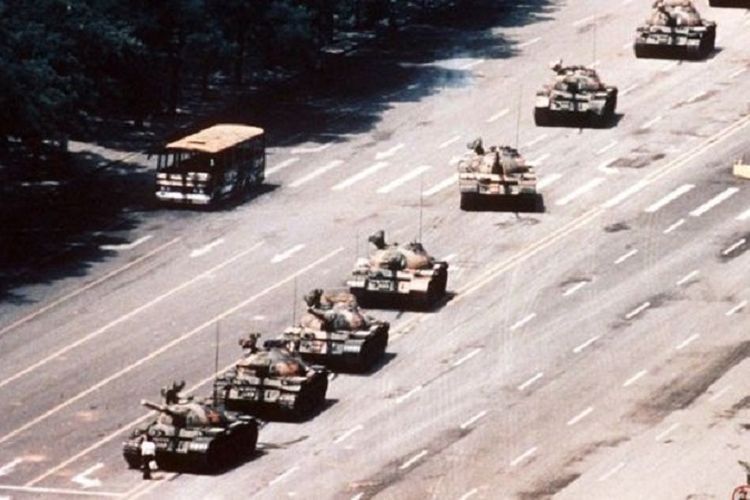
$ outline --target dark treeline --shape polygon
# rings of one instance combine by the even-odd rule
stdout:
[[[174,112],[180,104],[181,92],[187,82],[196,83],[206,91],[215,76],[239,86],[248,84],[248,76],[258,69],[282,66],[293,70],[314,67],[319,61],[321,48],[335,40],[339,32],[395,26],[400,16],[452,3],[446,0],[7,0],[0,0],[0,143],[12,137],[32,142],[69,135],[97,116],[115,116],[140,122],[152,114]]]

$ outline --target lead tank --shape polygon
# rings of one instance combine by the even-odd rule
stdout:
[[[480,137],[466,146],[472,151],[458,162],[458,167],[460,198],[460,209],[465,210],[475,207],[479,202],[490,200],[535,199],[537,194],[536,186],[537,182],[537,177],[532,166],[526,164],[525,160],[517,150],[509,146],[490,146],[486,151]]]
[[[299,355],[303,360],[323,365],[331,369],[362,372],[371,369],[384,354],[388,341],[390,324],[363,313],[353,294],[344,292],[334,293],[316,289],[306,295],[307,312],[301,319],[298,325],[287,329],[281,338],[291,351]]]
[[[672,58],[703,59],[715,49],[716,23],[702,19],[691,0],[657,0],[653,4],[651,13],[643,25],[638,27],[634,44],[634,51],[637,58]]]
[[[144,426],[134,429],[123,445],[123,456],[130,468],[139,468],[141,464],[140,445],[146,435],[152,439],[156,447],[156,461],[161,469],[170,470],[182,470],[217,471],[254,454],[257,443],[259,424],[254,417],[223,411],[208,403],[181,396],[178,392],[185,386],[183,381],[181,384],[173,384],[171,389],[161,389],[165,400],[164,404],[158,404],[145,400],[140,401],[142,405],[159,413],[156,419]]]
[[[536,94],[534,117],[537,126],[549,126],[568,123],[584,126],[604,127],[613,120],[617,104],[618,92],[617,87],[604,84],[596,71],[592,68],[578,65],[564,66],[561,60],[549,65],[556,74],[552,82],[543,86]]]
[[[347,283],[349,290],[363,306],[370,304],[381,304],[385,303],[399,307],[407,307],[423,309],[429,309],[445,295],[448,275],[448,263],[437,260],[427,253],[421,243],[415,242],[402,245],[396,244],[386,244],[384,232],[380,230],[367,239],[376,247],[369,258],[359,258]]]
[[[252,334],[246,339],[241,339],[240,344],[245,351],[243,358],[232,368],[216,379],[214,383],[214,392],[217,404],[230,410],[277,420],[302,420],[308,417],[324,404],[328,383],[328,372],[324,367],[310,365],[286,349],[280,341],[266,341],[263,348],[256,347],[260,334]]]

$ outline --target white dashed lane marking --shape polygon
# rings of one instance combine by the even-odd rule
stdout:
[[[663,234],[668,234],[672,232],[681,226],[686,222],[685,219],[680,219],[671,225],[663,231]]]
[[[294,157],[283,161],[276,165],[265,170],[265,175],[268,176],[273,174],[290,166],[299,161],[299,157]]]
[[[745,308],[747,306],[748,302],[747,300],[744,300],[738,304],[730,309],[724,314],[727,316],[731,316],[739,312]]]
[[[522,391],[529,387],[543,377],[543,372],[539,372],[526,381],[520,385],[516,388],[520,391]]]
[[[739,192],[739,188],[735,187],[729,187],[702,205],[690,212],[691,217],[699,217],[703,215],[723,202],[730,198],[738,192]]]
[[[486,120],[487,123],[492,123],[507,115],[509,113],[509,109],[506,108],[493,115]]]
[[[343,160],[334,160],[326,164],[297,179],[291,183],[290,182],[290,187],[295,188],[300,186],[322,175],[331,170],[344,164]]]
[[[623,383],[623,387],[628,387],[644,376],[648,373],[647,370],[641,370],[626,381]]]
[[[604,182],[604,178],[593,178],[586,183],[575,190],[569,194],[565,196],[556,202],[557,205],[562,206],[569,204],[570,202],[595,188]]]
[[[664,207],[670,203],[674,201],[685,194],[691,191],[695,186],[691,184],[686,184],[677,188],[662,198],[645,209],[645,212],[649,213],[653,213]]]
[[[445,141],[438,146],[439,149],[443,149],[457,142],[461,139],[461,135],[457,135]]]
[[[386,162],[378,162],[371,166],[362,170],[356,174],[340,182],[332,187],[331,190],[338,191],[345,189],[387,167],[390,163]]]
[[[426,198],[434,195],[441,191],[442,191],[453,185],[457,185],[458,181],[458,174],[454,174],[440,182],[432,187],[424,191],[423,194]]]
[[[572,426],[584,419],[586,417],[594,411],[593,407],[588,407],[580,413],[569,420],[567,423],[568,426]]]
[[[534,455],[537,451],[539,449],[535,446],[526,451],[510,462],[510,466],[514,467],[520,464],[520,463]]]
[[[379,161],[390,157],[396,154],[397,152],[405,147],[405,144],[401,143],[395,145],[387,150],[380,152],[376,153],[375,159]]]
[[[746,244],[747,241],[746,238],[742,238],[731,245],[724,250],[723,250],[721,255],[726,256],[730,254],[742,246]]]
[[[213,249],[221,245],[225,242],[224,238],[219,238],[201,247],[196,249],[191,252],[190,255],[191,258],[196,258],[204,255],[208,253]]]
[[[469,427],[484,417],[488,412],[487,410],[483,410],[478,413],[470,418],[466,421],[461,424],[460,427],[463,431]]]
[[[99,247],[101,250],[112,251],[119,251],[130,250],[140,245],[153,238],[153,235],[148,235],[137,239],[130,243],[122,244],[102,245]]]
[[[284,252],[282,252],[276,255],[271,259],[271,263],[279,263],[290,258],[291,256],[305,248],[307,246],[304,244],[298,244]]]
[[[416,178],[428,171],[433,167],[428,165],[424,165],[416,168],[401,177],[396,179],[388,184],[377,189],[377,194],[387,194],[411,180]]]
[[[399,470],[403,470],[409,468],[425,456],[427,455],[428,451],[426,450],[422,450],[414,456],[402,464],[399,468]]]
[[[676,286],[680,286],[688,282],[700,274],[700,270],[693,270],[685,275],[676,282]]]
[[[669,434],[678,428],[679,428],[680,424],[678,423],[674,423],[676,424],[673,424],[667,429],[661,433],[656,436],[654,440],[659,441],[666,437]]]
[[[519,49],[525,48],[534,44],[538,43],[543,38],[539,37],[537,37],[522,43],[518,44],[517,47]]]
[[[614,262],[615,266],[623,263],[630,258],[634,256],[639,253],[638,249],[632,249],[626,253],[616,259]]]

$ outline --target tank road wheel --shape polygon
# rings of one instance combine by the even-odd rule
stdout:
[[[545,108],[535,108],[534,113],[534,121],[537,126],[550,126],[552,122],[551,117],[550,111]]]

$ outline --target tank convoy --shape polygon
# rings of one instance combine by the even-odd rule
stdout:
[[[376,247],[369,257],[358,259],[347,285],[359,304],[381,304],[420,309],[430,309],[445,295],[448,275],[448,262],[439,261],[427,253],[421,243],[415,242],[401,245],[397,243],[387,244],[382,230],[371,235],[367,240]]]
[[[656,0],[653,4],[651,13],[643,25],[638,27],[634,44],[634,51],[637,58],[675,58],[702,59],[709,55],[715,48],[716,31],[716,23],[702,18],[692,2],[688,0]]]
[[[509,146],[491,146],[486,150],[483,145],[482,138],[477,139],[466,145],[471,152],[459,161],[457,166],[460,196],[460,209],[467,210],[474,208],[486,201],[501,200],[536,201],[537,193],[537,177],[533,167],[526,164],[525,160],[517,150]]]
[[[305,296],[307,311],[298,324],[285,330],[280,338],[290,350],[307,362],[319,364],[334,370],[362,372],[369,370],[382,358],[387,346],[390,326],[388,322],[379,320],[362,312],[354,295],[345,292],[327,293],[320,289],[314,289]]]
[[[604,84],[596,71],[592,68],[578,65],[564,66],[561,60],[549,65],[555,73],[554,79],[537,91],[535,100],[534,119],[537,126],[550,126],[569,123],[583,126],[604,127],[613,120],[617,104],[618,92],[617,87]]]
[[[261,335],[254,333],[239,342],[244,351],[244,356],[234,367],[217,378],[214,383],[214,393],[217,405],[230,410],[276,420],[304,420],[324,405],[328,383],[328,372],[324,367],[310,365],[286,349],[281,341],[266,341],[261,349],[256,344]]]
[[[259,422],[251,416],[224,411],[207,402],[185,397],[179,392],[185,387],[183,383],[173,383],[171,388],[161,389],[165,404],[159,404],[144,400],[140,401],[142,405],[159,413],[157,417],[145,426],[134,429],[123,445],[123,457],[130,468],[139,468],[141,464],[140,444],[148,436],[156,445],[156,459],[161,469],[185,469],[211,472],[220,470],[243,458],[252,456],[256,448],[259,426]]]

